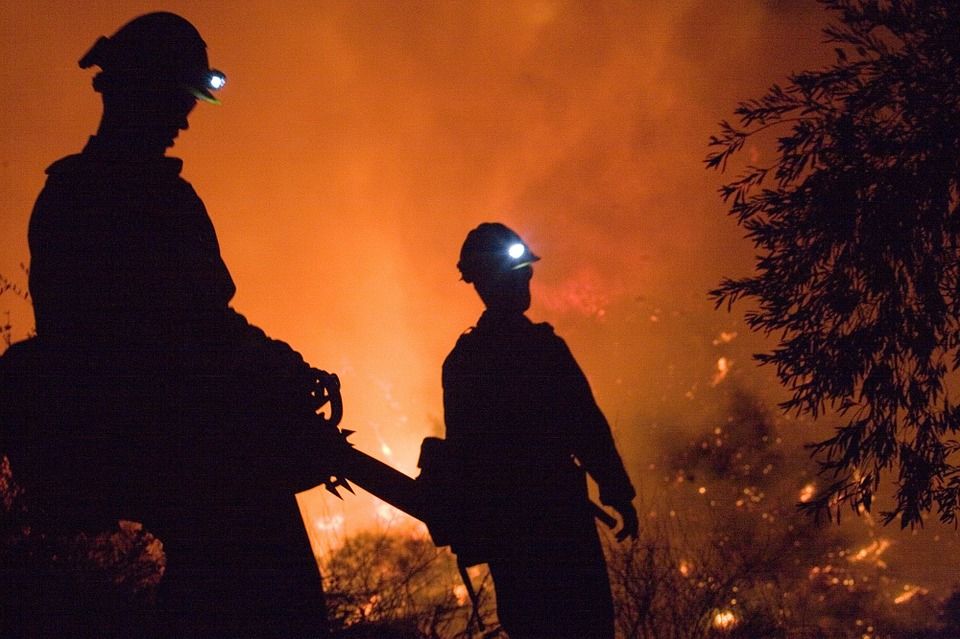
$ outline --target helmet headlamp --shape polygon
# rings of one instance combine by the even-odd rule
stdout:
[[[202,73],[196,86],[192,83],[186,84],[186,89],[198,99],[213,104],[220,104],[220,101],[210,92],[220,90],[226,83],[226,77],[224,73],[216,69],[211,69]]]
[[[210,89],[215,90],[221,89],[226,83],[226,76],[221,72],[214,69],[207,74],[207,83]]]
[[[529,266],[540,259],[529,248],[515,232],[500,223],[483,223],[469,233],[461,249],[460,259],[457,265],[464,281],[470,283],[480,279],[499,276]]]

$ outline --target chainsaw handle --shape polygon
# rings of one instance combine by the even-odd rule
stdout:
[[[313,386],[311,393],[313,399],[315,412],[323,424],[337,426],[343,418],[343,405],[340,387],[340,380],[336,374],[313,368]],[[323,413],[326,406],[329,414]]]
[[[617,525],[617,519],[611,515],[595,502],[588,500],[590,504],[594,517],[609,528],[614,529]]]

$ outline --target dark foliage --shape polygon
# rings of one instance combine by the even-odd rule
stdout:
[[[64,635],[91,636],[125,636],[133,629],[142,629],[154,609],[154,597],[167,565],[161,542],[138,522],[118,521],[116,528],[96,534],[78,533],[52,535],[34,526],[25,490],[18,483],[8,458],[0,453],[0,571],[5,576],[0,591],[0,636]],[[27,593],[39,583],[45,589],[43,601],[57,612],[54,616],[48,609],[38,610]]]
[[[26,287],[16,281],[9,279],[0,272],[0,298],[6,293],[22,301],[30,302],[30,295]],[[4,320],[0,321],[0,343],[2,346],[0,353],[12,344],[14,340],[10,318],[10,312],[6,311]],[[29,269],[22,262],[19,267],[25,276],[29,278]]]
[[[376,637],[380,639],[461,639],[478,636],[499,637],[493,611],[494,602],[488,572],[475,581],[480,603],[479,613],[488,632],[479,632],[470,618],[471,608],[457,570],[454,556],[448,550],[435,547],[429,538],[421,534],[364,532],[351,537],[328,557],[323,565],[324,587],[332,636],[345,639],[363,639]]]
[[[739,104],[737,126],[724,122],[705,163],[720,170],[753,136],[775,127],[786,129],[776,141],[777,159],[768,166],[753,166],[721,188],[722,197],[757,248],[756,273],[741,279],[726,279],[711,294],[718,306],[748,299],[755,303],[745,315],[750,328],[779,336],[778,346],[756,358],[772,366],[791,395],[784,409],[817,417],[829,409],[839,411],[845,422],[832,437],[811,446],[830,482],[806,508],[839,516],[841,504],[870,509],[883,477],[895,476],[894,504],[884,520],[899,519],[903,527],[919,524],[934,507],[943,521],[956,522],[960,496],[960,468],[957,464],[960,407],[947,391],[960,362],[960,215],[958,211],[960,143],[960,4],[952,0],[823,0],[840,20],[823,31],[836,48],[836,62],[826,69],[792,75],[784,86],[774,85],[764,97]]]

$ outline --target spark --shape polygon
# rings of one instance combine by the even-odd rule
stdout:
[[[729,373],[733,365],[733,361],[725,357],[721,357],[717,360],[716,367],[716,371],[710,385],[715,387],[725,379]]]
[[[912,586],[908,584],[903,587],[904,592],[898,596],[893,600],[894,604],[902,604],[907,602],[917,595],[925,595],[929,593],[928,590],[919,586]]]
[[[737,332],[724,332],[726,331],[720,333],[717,339],[713,340],[712,344],[715,346],[719,346],[721,344],[725,344],[729,343],[734,340],[737,336]]]
[[[879,557],[891,546],[891,541],[887,539],[883,538],[873,542],[867,546],[861,549],[847,559],[851,562],[859,562],[871,557],[875,560],[879,562]]]
[[[682,576],[687,577],[692,574],[693,568],[691,564],[685,560],[681,560],[679,563],[678,569]]]
[[[393,452],[389,445],[388,446],[385,442],[381,442],[381,450],[384,455],[389,457],[393,455]]]
[[[799,494],[799,501],[803,503],[809,502],[813,497],[815,493],[816,489],[816,484],[811,482],[804,486],[801,490]]]
[[[458,606],[463,606],[467,604],[468,598],[468,590],[464,584],[456,584],[452,590],[453,594],[456,599]]]

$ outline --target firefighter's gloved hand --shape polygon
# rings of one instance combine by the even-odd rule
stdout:
[[[622,525],[616,536],[617,541],[621,542],[628,538],[636,539],[639,531],[639,523],[636,510],[630,501],[624,503],[611,505],[617,510],[621,517],[622,521]]]

